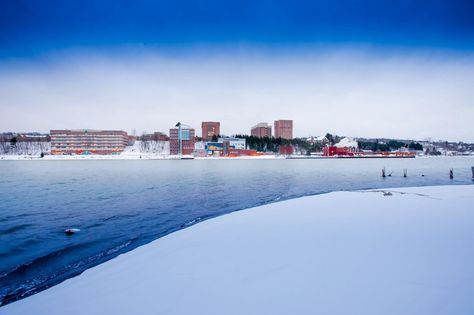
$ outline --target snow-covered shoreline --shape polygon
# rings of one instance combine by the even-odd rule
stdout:
[[[40,156],[18,155],[0,155],[0,161],[25,161],[48,160],[56,161],[59,160],[65,161],[84,160],[177,160],[181,158],[179,156],[167,155],[139,154],[140,155],[133,154],[135,155],[45,155],[42,159]],[[187,156],[195,160],[224,160],[261,159],[284,159],[284,156],[268,155],[263,155],[259,156],[250,156],[228,157],[197,157]]]
[[[387,190],[376,190],[353,192],[338,192],[283,201],[229,214],[203,222],[169,235],[110,260],[54,287],[27,298],[0,308],[0,314],[249,314],[465,314],[473,311],[474,273],[473,262],[474,222],[474,184],[390,189],[391,194],[384,194]]]
[[[179,156],[148,154],[129,154],[125,155],[45,155],[44,157],[28,155],[0,155],[0,161],[27,161],[48,160],[55,161],[60,160],[65,161],[88,160],[176,160],[180,159]],[[288,157],[281,155],[261,155],[259,156],[250,156],[228,157],[196,157],[188,156],[195,160],[261,160],[284,159]],[[319,156],[315,157],[301,156],[292,156],[289,158],[297,160],[300,159],[344,159],[343,157],[327,157]],[[464,155],[457,156],[418,156],[415,158],[429,158],[433,159],[448,158],[453,158],[474,157],[474,156]],[[376,157],[360,157],[359,159],[385,159],[396,158],[394,157]],[[357,159],[353,157],[345,157],[345,159]]]
[[[113,160],[179,160],[180,156],[166,155],[148,155],[145,154],[141,155],[45,155],[44,157],[23,155],[0,155],[0,161],[78,161]],[[199,160],[261,160],[284,159],[284,156],[270,155],[261,155],[259,156],[248,156],[226,157],[195,157],[189,156],[188,159]]]

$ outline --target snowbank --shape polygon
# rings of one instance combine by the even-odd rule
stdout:
[[[383,191],[351,192],[338,192],[280,202],[234,213],[203,222],[155,241],[89,270],[52,288],[25,299],[0,308],[0,314],[275,314],[465,314],[474,312],[474,269],[472,265],[474,257],[474,185],[391,189],[392,196],[384,196]]]

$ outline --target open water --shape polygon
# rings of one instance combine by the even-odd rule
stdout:
[[[474,164],[474,157],[437,157],[433,158],[398,159],[248,160],[70,160],[0,161],[0,305],[11,302],[56,284],[89,268],[158,238],[206,219],[234,211],[291,198],[342,190],[434,185],[471,184],[471,168]],[[71,236],[64,235],[64,230],[71,227],[80,228],[80,232]],[[384,166],[391,176],[383,179],[380,172]],[[454,180],[449,179],[449,168],[454,168]],[[408,178],[403,178],[403,168],[408,169]]]

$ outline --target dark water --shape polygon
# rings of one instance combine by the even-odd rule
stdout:
[[[332,191],[389,187],[471,183],[471,167],[474,163],[473,157],[453,158],[296,160],[205,160],[183,161],[122,160],[88,161],[0,161],[0,303],[8,303],[53,285],[120,254],[172,232],[206,219],[233,211],[286,199]],[[63,231],[70,227],[76,227],[82,230],[73,236],[66,236]],[[384,165],[388,173],[393,172],[392,176],[382,180],[380,173]],[[449,168],[454,168],[455,180],[448,180]],[[409,178],[402,178],[402,169],[407,167]]]

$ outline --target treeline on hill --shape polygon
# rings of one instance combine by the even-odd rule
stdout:
[[[413,142],[407,143],[395,140],[390,140],[386,143],[377,141],[379,140],[371,141],[362,141],[358,140],[358,148],[362,150],[370,150],[376,152],[387,152],[395,150],[398,150],[403,147],[410,149],[419,151],[423,150],[423,146],[417,142]]]
[[[280,138],[268,137],[264,137],[262,138],[254,136],[244,135],[235,135],[236,138],[241,138],[246,140],[246,144],[248,149],[256,150],[262,152],[278,152],[281,146],[286,146],[290,145],[294,147],[295,152],[300,152],[304,153],[308,152],[321,151],[323,145],[318,143],[312,144],[306,141],[306,139],[296,138],[289,140]]]
[[[303,138],[295,138],[290,140],[271,137],[265,137],[261,138],[247,135],[235,135],[236,138],[241,138],[246,139],[247,148],[263,152],[278,152],[281,146],[286,146],[290,145],[293,146],[296,152],[309,154],[311,152],[320,152],[325,145],[333,145],[341,141],[344,137],[327,133],[325,136],[327,140],[326,143],[320,142],[314,142],[312,143]],[[362,150],[370,150],[376,152],[386,152],[401,149],[399,148],[406,147],[413,150],[423,150],[423,146],[419,143],[412,142],[408,143],[395,140],[391,140],[386,143],[376,140],[374,141],[358,141],[358,147]]]

